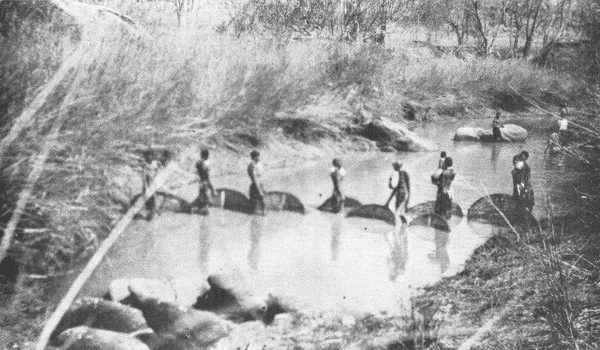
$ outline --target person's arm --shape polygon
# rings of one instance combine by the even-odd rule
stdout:
[[[405,170],[404,174],[406,186],[407,194],[407,195],[409,198],[411,193],[410,182],[410,178],[407,172]]]

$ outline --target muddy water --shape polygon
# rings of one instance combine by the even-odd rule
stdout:
[[[466,218],[449,233],[421,227],[395,228],[381,222],[363,219],[348,219],[338,215],[319,212],[315,208],[330,195],[329,160],[310,163],[299,169],[273,169],[268,171],[266,182],[269,190],[287,191],[298,196],[308,209],[305,215],[290,213],[270,213],[263,218],[212,208],[209,217],[164,213],[151,222],[135,221],[113,248],[82,291],[82,295],[102,295],[112,279],[124,277],[146,277],[182,281],[197,280],[206,275],[235,268],[245,271],[258,292],[284,296],[294,301],[298,307],[316,311],[334,310],[355,313],[373,312],[403,313],[409,307],[410,297],[419,292],[419,288],[460,271],[473,250],[484,242],[494,230],[480,227],[476,231],[466,224]],[[450,141],[458,123],[426,124],[415,131],[436,141],[454,158],[457,175],[455,182],[455,199],[466,213],[471,204],[486,193],[511,193],[511,168],[513,155],[526,148],[531,154],[530,163],[537,197],[536,216],[543,215],[542,203],[546,194],[557,212],[575,208],[578,199],[567,183],[579,174],[561,160],[549,162],[542,155],[545,145],[544,133],[534,132],[527,144],[486,144]],[[342,157],[347,171],[345,186],[347,194],[365,203],[384,203],[390,194],[387,184],[392,160],[401,160],[411,177],[413,191],[410,206],[434,199],[436,189],[428,179],[437,166],[438,153],[422,153],[347,155]],[[248,183],[246,176],[238,175],[214,179],[215,187],[228,187],[247,193]],[[190,187],[179,191],[180,195],[192,200],[197,189]]]

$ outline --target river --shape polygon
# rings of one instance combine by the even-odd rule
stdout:
[[[348,313],[376,313],[401,314],[410,309],[410,297],[420,292],[419,288],[460,272],[466,261],[477,247],[484,243],[494,230],[473,230],[466,222],[466,213],[470,205],[486,193],[512,193],[511,180],[512,156],[524,149],[529,151],[533,186],[536,192],[535,217],[546,216],[546,197],[555,213],[563,214],[576,209],[579,198],[570,185],[580,174],[565,160],[549,159],[543,153],[546,143],[543,120],[527,120],[530,137],[526,143],[507,143],[489,144],[451,141],[454,131],[458,126],[479,124],[479,121],[431,123],[423,124],[415,130],[418,134],[436,141],[453,159],[457,175],[454,186],[455,200],[463,210],[465,218],[447,234],[426,228],[412,227],[399,231],[382,222],[364,219],[345,218],[339,215],[320,212],[315,208],[332,193],[329,175],[330,160],[313,161],[299,168],[267,170],[266,181],[269,190],[285,191],[296,195],[308,209],[306,215],[284,212],[270,213],[262,218],[214,208],[208,217],[169,213],[163,213],[150,222],[136,221],[131,224],[84,287],[81,295],[103,295],[112,280],[125,277],[143,277],[163,279],[193,285],[210,274],[236,269],[246,272],[257,293],[271,293],[292,300],[298,308],[317,312],[333,310]],[[425,153],[396,153],[347,154],[341,157],[347,170],[345,186],[348,195],[365,203],[384,203],[390,194],[387,184],[394,160],[400,160],[411,177],[412,193],[410,206],[434,199],[436,188],[430,182],[430,176],[437,166],[439,152]],[[216,187],[229,187],[247,194],[248,180],[241,168],[240,174],[221,177],[213,180]],[[190,187],[179,190],[180,195],[189,199],[195,196],[197,188]],[[269,160],[267,151],[262,157],[268,165]]]

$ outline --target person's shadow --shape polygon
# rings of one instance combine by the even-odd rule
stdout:
[[[395,282],[397,278],[405,272],[408,258],[408,241],[406,229],[407,225],[407,219],[401,215],[394,228],[391,239],[387,237],[390,253],[388,260],[389,274],[390,281]]]

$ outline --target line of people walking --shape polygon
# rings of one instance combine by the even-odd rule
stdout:
[[[440,155],[438,167],[431,177],[431,183],[437,187],[434,212],[448,221],[452,215],[452,206],[454,195],[452,184],[456,177],[456,172],[453,166],[453,160],[444,150]],[[531,184],[531,168],[527,162],[529,154],[526,150],[513,157],[513,168],[511,172],[513,183],[513,197],[519,211],[531,212],[534,205],[534,193]],[[395,217],[400,218],[405,216],[411,195],[410,175],[403,168],[403,164],[395,160],[392,164],[392,171],[388,180],[388,186],[392,191],[389,199],[395,199]],[[265,187],[263,182],[264,166],[261,160],[259,151],[254,150],[250,152],[250,161],[247,167],[247,173],[250,180],[249,197],[253,214],[265,215]],[[208,149],[202,149],[200,153],[200,159],[195,166],[199,182],[198,198],[196,204],[200,214],[208,215],[208,208],[216,194],[210,177],[211,165],[209,160],[210,154]],[[341,158],[333,158],[330,173],[333,189],[331,197],[331,203],[332,211],[338,213],[344,210],[346,197],[343,183],[347,173],[342,164]],[[160,162],[152,157],[150,152],[144,153],[143,185],[144,191],[149,187],[151,182],[161,166]],[[147,219],[152,220],[156,200],[152,197],[147,200],[146,208],[148,212]]]

